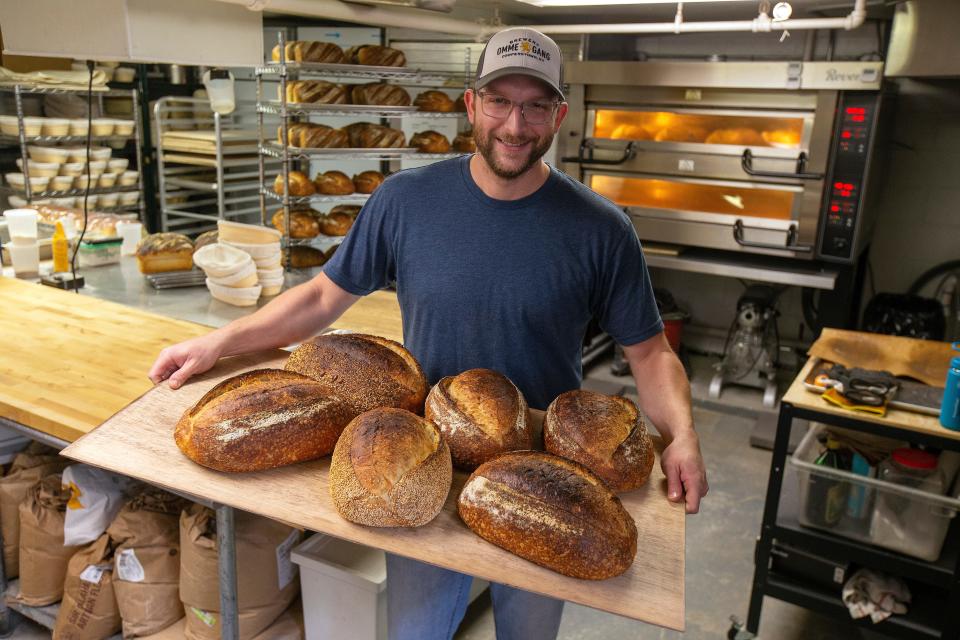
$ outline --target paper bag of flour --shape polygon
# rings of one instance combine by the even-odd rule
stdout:
[[[114,594],[113,563],[113,550],[109,536],[104,534],[96,541],[76,553],[70,560],[64,585],[64,594],[53,631],[53,640],[103,640],[119,632],[121,628],[120,614]]]

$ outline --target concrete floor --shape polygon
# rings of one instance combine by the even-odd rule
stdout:
[[[743,388],[732,388],[715,401],[705,397],[713,360],[697,356],[693,360],[694,377],[692,385],[695,402],[694,416],[707,466],[710,489],[698,515],[688,517],[686,537],[686,632],[681,633],[660,628],[574,604],[566,605],[559,636],[561,640],[637,639],[642,640],[715,640],[727,637],[731,614],[746,619],[754,566],[753,557],[755,541],[760,529],[771,453],[749,446],[756,415],[764,412],[759,391]],[[765,598],[759,636],[760,640],[851,640],[881,636],[771,598]],[[492,610],[487,599],[486,604],[472,608],[456,636],[457,640],[491,640],[495,638]],[[607,363],[600,363],[589,372],[585,386],[595,386],[611,393],[611,384],[632,387],[630,378],[612,376]]]

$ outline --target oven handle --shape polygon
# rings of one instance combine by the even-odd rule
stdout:
[[[744,231],[746,227],[741,219],[737,219],[733,226],[733,236],[738,245],[746,247],[779,250],[783,250],[797,252],[811,252],[813,247],[809,245],[802,245],[796,244],[797,236],[797,227],[792,223],[786,232],[786,241],[785,245],[781,245],[770,243],[751,241],[744,239]]]
[[[629,141],[625,148],[622,157],[618,159],[595,159],[594,154],[595,146],[593,140],[588,138],[582,141],[579,147],[578,156],[561,158],[561,162],[571,162],[586,163],[596,165],[619,165],[631,160],[636,156],[637,150],[635,141]]]
[[[813,173],[804,171],[807,160],[807,156],[805,152],[801,151],[797,159],[796,172],[793,173],[769,171],[755,170],[752,164],[753,156],[750,149],[745,149],[742,154],[741,163],[743,171],[752,176],[760,177],[811,180],[819,180],[824,178],[824,174],[820,173]]]

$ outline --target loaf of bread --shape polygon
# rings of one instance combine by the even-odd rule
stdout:
[[[406,64],[406,58],[402,51],[379,45],[362,45],[348,48],[344,53],[347,63],[376,66],[386,66],[401,67]]]
[[[426,380],[418,362],[401,344],[385,338],[363,334],[328,334],[315,337],[302,343],[288,358],[285,369],[309,376],[335,390],[339,396],[350,402],[361,412],[380,407],[397,407],[421,414],[428,388]]]
[[[319,225],[320,233],[329,236],[337,237],[346,235],[354,223],[361,207],[356,205],[337,205],[326,214],[318,216],[317,220]]]
[[[371,194],[382,184],[385,178],[382,172],[370,170],[365,171],[353,176],[352,181],[356,192],[366,194]]]
[[[346,427],[336,445],[330,466],[329,481],[330,493],[337,510],[346,520],[363,525],[381,527],[417,527],[429,522],[442,510],[452,482],[452,468],[449,448],[433,423],[406,410],[391,408],[377,408],[361,414]]]
[[[351,89],[352,103],[356,105],[405,106],[410,106],[411,98],[408,92],[400,86],[383,83],[369,83],[365,84],[353,85]]]
[[[290,103],[331,104],[346,104],[350,102],[347,88],[343,85],[320,80],[301,80],[288,82],[286,88],[286,100]]]
[[[176,444],[187,457],[201,465],[220,471],[243,472],[262,470],[318,458],[331,453],[340,434],[344,428],[357,414],[351,405],[331,392],[330,388],[304,375],[278,369],[261,369],[247,372],[225,380],[211,389],[178,420],[174,433]]]
[[[300,269],[322,266],[327,261],[328,257],[324,252],[313,247],[300,245],[295,245],[285,251],[285,259],[289,261],[289,266],[293,268]]]
[[[476,153],[476,143],[471,130],[471,132],[461,132],[454,138],[453,145],[454,150],[463,153]]]
[[[348,195],[354,193],[354,183],[347,175],[340,171],[332,170],[317,175],[314,180],[314,184],[318,193],[326,195]]]
[[[348,146],[349,140],[346,132],[341,129],[333,128],[323,125],[317,125],[311,124],[300,131],[298,146],[305,148],[343,148]]]
[[[450,448],[454,465],[463,469],[471,470],[502,452],[532,448],[533,443],[528,406],[522,394],[510,380],[498,372],[487,369],[472,369],[455,376],[443,377],[429,392],[425,405],[425,416],[439,427]]]
[[[349,137],[350,147],[357,148],[401,148],[406,146],[406,138],[402,131],[385,126],[362,122],[348,125],[344,128]]]
[[[417,148],[420,152],[427,153],[448,153],[451,148],[449,140],[442,134],[436,131],[429,130],[423,132],[415,133],[410,140],[410,146]]]
[[[307,209],[305,210],[294,210],[290,211],[290,237],[296,239],[306,239],[316,237],[320,232],[317,220],[317,214],[313,210]],[[284,228],[283,209],[281,208],[274,213],[271,220],[273,226],[283,234]]]
[[[298,41],[287,41],[284,49],[286,62],[295,62],[294,47]],[[280,45],[276,44],[272,50],[272,60],[275,62],[280,62]]]
[[[600,479],[578,463],[544,452],[525,451],[505,453],[479,466],[468,479],[458,499],[458,512],[467,526],[484,539],[530,561],[567,576],[584,579],[601,580],[620,575],[631,566],[637,551],[637,531],[635,523],[620,501]]]
[[[433,112],[451,112],[455,111],[455,102],[448,95],[441,91],[433,90],[428,90],[417,95],[414,103],[420,111]]]
[[[461,93],[459,97],[455,100],[454,111],[457,112],[466,112],[467,108],[465,102],[465,93]]]
[[[584,390],[572,390],[559,395],[549,406],[544,419],[544,444],[547,451],[583,464],[604,481],[614,492],[624,492],[638,488],[648,480],[654,461],[654,449],[642,416],[634,403],[627,399]]]
[[[295,197],[303,197],[315,194],[315,188],[313,184],[305,174],[299,171],[289,171],[288,176],[288,195]],[[283,176],[281,174],[276,177],[274,184],[274,192],[279,195],[283,195]]]
[[[149,235],[142,239],[138,245],[136,255],[140,272],[144,274],[149,274],[192,269],[193,265],[192,257],[194,249],[192,241],[184,234],[166,232]]]
[[[296,41],[293,48],[294,58],[295,62],[324,63],[331,63],[336,64],[345,62],[344,51],[337,45],[332,43],[315,41]]]

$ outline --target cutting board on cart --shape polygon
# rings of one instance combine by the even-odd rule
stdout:
[[[665,481],[657,462],[647,486],[620,497],[638,527],[638,552],[633,565],[621,576],[597,582],[570,578],[528,562],[479,538],[457,516],[456,499],[468,475],[457,471],[443,511],[430,524],[414,529],[363,527],[341,519],[330,498],[328,482],[329,458],[256,473],[226,474],[201,467],[185,457],[174,444],[173,429],[180,416],[218,382],[253,368],[282,367],[287,354],[281,350],[223,359],[214,369],[174,392],[165,383],[157,386],[62,452],[67,457],[139,479],[164,488],[204,498],[298,526],[473,575],[673,629],[684,629],[685,512],[682,505],[670,503],[665,496]]]
[[[217,150],[217,142],[216,131],[165,131],[162,136],[161,147],[163,151],[177,151],[215,155]],[[222,146],[225,153],[252,152],[257,152],[258,132],[254,130],[227,130],[221,132]]]

